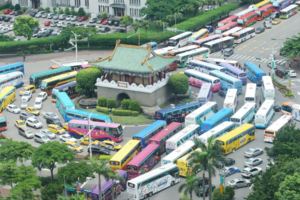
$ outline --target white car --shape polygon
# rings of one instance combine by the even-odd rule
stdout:
[[[56,134],[53,133],[47,129],[44,129],[40,130],[40,133],[45,135],[50,139],[52,140],[56,138]]]
[[[263,154],[263,149],[259,148],[249,148],[248,150],[244,152],[244,156],[247,158],[255,157],[259,155]]]
[[[40,110],[42,107],[42,100],[40,99],[36,99],[34,104],[34,108],[35,108]]]
[[[31,91],[25,91],[22,96],[21,98],[22,102],[24,101],[28,102],[32,97],[32,95]]]
[[[292,78],[296,78],[297,77],[297,73],[293,70],[289,70],[288,73],[289,77]]]
[[[48,95],[47,94],[46,92],[40,92],[36,98],[37,101],[38,99],[42,101],[45,101],[46,100]]]
[[[77,143],[77,139],[73,138],[67,133],[64,134],[59,136],[59,139],[63,142],[72,141]]]
[[[35,117],[30,117],[26,120],[25,124],[26,122],[26,125],[37,129],[40,128],[42,128],[43,124]]]
[[[262,168],[258,167],[247,167],[243,169],[241,176],[245,178],[251,178],[261,173],[262,173]]]
[[[238,178],[228,181],[228,185],[231,187],[235,188],[235,189],[239,188],[248,187],[252,184],[251,183],[250,181],[246,179],[241,179]]]
[[[21,101],[20,108],[22,109],[26,109],[27,106],[28,108],[28,103],[26,99],[23,100],[22,98]]]
[[[252,167],[257,166],[263,163],[263,160],[260,158],[249,158],[249,159],[245,161],[245,166]]]
[[[13,104],[9,104],[6,109],[8,110],[6,111],[10,111],[9,112],[17,114],[20,113],[21,109],[17,107],[17,106]]]

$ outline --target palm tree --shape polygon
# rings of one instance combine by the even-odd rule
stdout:
[[[179,191],[179,192],[183,192],[184,195],[189,195],[189,199],[192,200],[193,198],[193,192],[198,190],[196,189],[199,188],[199,181],[198,177],[196,177],[193,173],[192,175],[188,175],[185,180],[185,183],[181,185],[180,184]]]
[[[111,170],[110,166],[109,166],[107,161],[103,160],[93,160],[92,158],[91,163],[92,169],[98,176],[98,188],[99,192],[98,199],[101,200],[102,200],[101,182],[101,177],[104,177],[106,180],[111,179],[120,179],[120,177],[119,176],[115,174],[115,172]]]
[[[219,144],[215,142],[216,141],[212,138],[209,139],[206,144],[197,138],[194,139],[194,140],[196,148],[201,149],[201,151],[194,151],[191,155],[191,165],[193,169],[194,172],[199,172],[197,171],[203,170],[203,178],[202,182],[203,186],[203,199],[205,200],[205,186],[204,188],[205,182],[205,172],[208,172],[209,190],[209,200],[213,199],[212,198],[212,176],[214,176],[216,171],[216,167],[218,166],[218,162],[223,161],[223,156],[221,148]]]

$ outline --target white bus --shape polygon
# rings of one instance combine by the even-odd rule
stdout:
[[[169,153],[177,148],[181,145],[188,140],[192,139],[193,138],[198,134],[200,126],[196,124],[192,124],[187,126],[186,127],[171,137],[167,140],[166,141],[166,152]]]
[[[243,42],[255,36],[255,29],[252,27],[249,27],[245,28],[237,32],[232,34],[232,35],[234,38],[234,43],[238,44]]]
[[[173,56],[189,51],[191,51],[191,50],[199,48],[199,46],[197,45],[190,45],[182,47],[178,48],[175,48],[167,53],[170,55]]]
[[[299,121],[300,121],[300,104],[293,104],[292,107],[292,116],[294,120]]]
[[[273,99],[274,101],[275,97],[275,90],[272,80],[273,79],[269,76],[263,76],[262,79],[262,89],[261,87],[265,101],[267,99]]]
[[[192,42],[201,38],[203,38],[207,36],[208,36],[208,29],[204,28],[201,29],[193,33],[191,37],[189,38],[189,42],[193,43]]]
[[[226,31],[223,33],[221,34],[224,36],[231,36],[232,34],[237,32],[241,30],[243,28],[241,27],[235,27],[231,29],[227,31]]]
[[[233,46],[234,42],[234,37],[228,36],[218,39],[205,43],[204,44],[203,46],[209,48],[211,53],[213,53],[221,50],[227,48],[231,48]]]
[[[255,115],[255,103],[253,102],[248,102],[244,104],[239,110],[234,113],[230,119],[230,121],[231,121],[237,124],[237,125],[241,125],[245,123],[250,123],[253,119]]]
[[[238,67],[239,63],[238,61],[232,60],[227,60],[226,58],[226,60],[218,58],[207,57],[209,58],[204,58],[203,61],[218,65],[221,63],[226,63],[231,65],[235,67]]]
[[[265,129],[264,136],[264,142],[274,143],[273,142],[276,136],[276,134],[290,122],[291,122],[292,118],[293,117],[289,114],[284,114]]]
[[[286,19],[296,14],[297,13],[298,5],[294,4],[290,5],[287,7],[281,10],[280,11],[280,18],[285,19]]]
[[[23,79],[23,73],[19,71],[14,71],[16,72],[12,72],[2,75],[4,74],[0,75],[0,89],[1,89],[7,86],[13,86],[17,88],[21,87],[24,84]]]
[[[187,115],[185,118],[185,126],[191,125],[192,124],[196,124],[201,125],[201,123],[207,119],[216,112],[217,112],[217,104],[218,103],[210,101],[212,102],[208,102],[203,105]]]
[[[130,199],[134,200],[138,200],[147,198],[163,190],[180,182],[179,171],[176,165],[172,163],[170,163],[159,167],[139,176],[128,181],[127,182],[127,191],[130,195]]]
[[[271,121],[271,120],[275,113],[273,108],[274,104],[274,100],[265,100],[259,109],[256,113],[255,118],[255,127],[258,128],[262,128],[262,129],[267,127]]]
[[[204,133],[199,136],[196,137],[204,143],[207,144],[209,138],[213,138],[214,139],[220,136],[225,133],[230,131],[236,126],[235,123],[229,121],[225,121],[220,124],[216,126],[208,131]]]
[[[200,89],[198,94],[197,99],[201,104],[203,104],[211,100],[212,96],[211,85],[211,83],[203,83]]]
[[[178,59],[178,61],[182,63],[185,62],[189,59],[197,56],[208,57],[208,56],[210,52],[210,50],[209,49],[205,47],[201,47],[201,48],[194,49],[183,53],[181,53],[177,55]]]
[[[169,51],[173,50],[175,47],[168,46],[160,49],[158,49],[154,50],[154,53],[158,55],[165,56],[163,55],[168,55]]]
[[[226,71],[225,68],[218,65],[202,61],[194,59],[193,59],[188,62],[188,68],[196,69],[196,70],[206,73],[208,73],[213,70],[218,70],[224,72]]]
[[[237,104],[237,89],[233,88],[229,88],[227,91],[226,96],[224,100],[223,107],[226,108],[230,108],[234,111],[235,111]]]
[[[164,165],[170,163],[175,163],[177,160],[178,159],[191,151],[192,151],[195,145],[193,141],[191,140],[189,140],[187,141],[176,149],[162,158],[161,163],[161,165]]]
[[[186,32],[184,32],[178,35],[174,36],[170,38],[169,39],[167,43],[168,43],[168,46],[174,46],[178,47],[185,46],[188,42],[189,37],[192,35],[192,32],[188,31]]]
[[[247,102],[254,102],[255,104],[256,100],[256,84],[254,83],[247,83],[246,88],[244,100],[245,104]]]

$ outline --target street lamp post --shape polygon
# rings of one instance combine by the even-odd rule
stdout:
[[[73,43],[73,40],[70,39],[69,43],[73,46],[74,49],[75,47],[75,59],[77,63],[78,57],[78,51],[77,38],[77,34],[72,31],[71,32],[74,36],[74,42],[76,43]]]
[[[90,120],[92,113],[90,113],[87,120],[88,120],[88,129],[89,143],[89,156],[91,160],[92,158],[92,152],[91,148],[92,142],[91,137],[91,133],[94,129],[93,127],[91,130],[90,125]]]

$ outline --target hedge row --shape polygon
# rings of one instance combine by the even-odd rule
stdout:
[[[116,108],[111,109],[106,107],[97,106],[96,109],[97,111],[105,114],[109,114],[110,112],[114,115],[119,116],[138,116],[139,114],[139,112],[137,111],[128,110],[120,109],[114,109]]]
[[[110,113],[110,109],[106,107],[96,106],[96,110],[99,112],[106,114],[109,114]]]

